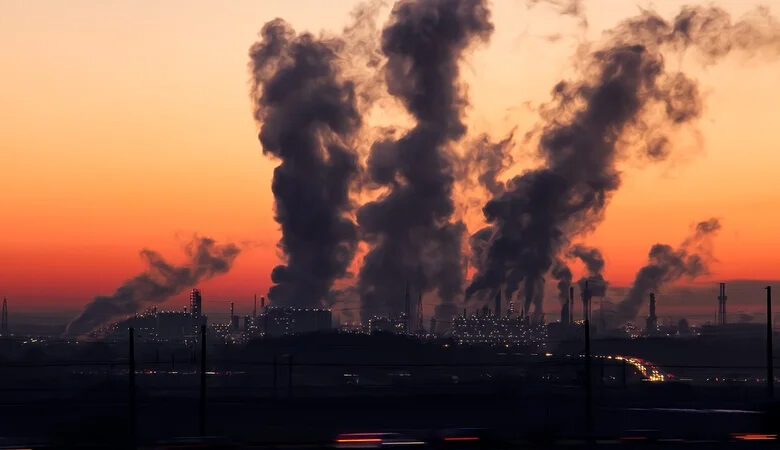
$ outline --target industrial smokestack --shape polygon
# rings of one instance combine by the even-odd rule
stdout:
[[[590,319],[590,311],[591,295],[589,287],[589,283],[586,279],[581,294],[583,305],[583,319],[589,321]]]
[[[234,302],[230,302],[230,324],[231,330],[236,333],[239,329],[239,317],[235,315],[234,310]]]
[[[408,333],[411,329],[411,303],[409,287],[409,283],[407,280],[405,287],[404,303],[404,307],[405,327]]]
[[[83,335],[113,319],[124,317],[138,312],[151,303],[161,303],[203,280],[228,272],[240,251],[235,244],[218,245],[213,239],[203,237],[195,239],[184,247],[189,260],[186,264],[178,266],[169,264],[156,252],[149,250],[142,250],[140,254],[148,266],[146,271],[122,283],[111,296],[97,296],[67,327],[66,334],[73,335]]]
[[[495,316],[500,318],[501,314],[501,309],[502,295],[500,290],[496,293],[495,300]]]
[[[257,298],[256,294],[254,294],[253,305],[253,318],[256,318],[257,314]]]
[[[655,294],[650,292],[649,297],[649,314],[647,318],[646,324],[646,328],[645,333],[649,335],[653,335],[657,333],[657,326],[656,305]]]
[[[726,303],[727,299],[726,290],[726,283],[719,283],[719,294],[718,298],[719,306],[718,317],[720,325],[726,325]]]
[[[191,314],[194,318],[199,319],[202,315],[202,299],[201,292],[198,288],[193,288],[190,293],[190,308]]]
[[[419,332],[424,330],[423,315],[422,293],[418,291],[417,312],[417,321],[416,326]]]
[[[568,325],[570,320],[569,303],[567,302],[561,306],[561,316],[560,321],[562,325]]]
[[[575,303],[574,298],[574,287],[570,285],[569,292],[569,308],[568,312],[570,321],[568,322],[573,325],[574,319],[574,307]]]

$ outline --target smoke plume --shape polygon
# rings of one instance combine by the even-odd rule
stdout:
[[[708,273],[707,263],[711,257],[709,253],[710,242],[711,236],[721,228],[718,220],[713,218],[703,222],[698,223],[692,236],[685,240],[677,250],[666,244],[656,244],[652,246],[648,255],[648,263],[638,271],[634,282],[625,299],[618,304],[616,310],[617,320],[621,323],[633,320],[636,316],[644,300],[650,292],[656,291],[664,284],[673,282],[683,277],[692,279]]]
[[[561,304],[567,304],[569,300],[569,291],[572,280],[572,273],[568,266],[560,259],[556,258],[550,271],[551,275],[557,282],[558,298]]]
[[[233,244],[217,245],[213,239],[204,237],[195,239],[184,247],[189,260],[186,264],[178,266],[168,263],[156,252],[146,249],[139,253],[149,267],[146,271],[126,281],[110,296],[98,296],[66,327],[66,334],[76,336],[85,334],[112,320],[136,313],[142,310],[146,305],[160,303],[188,288],[195,286],[199,282],[229,271],[240,250]]]
[[[387,58],[384,73],[389,93],[401,101],[415,120],[415,126],[398,139],[386,139],[373,144],[366,167],[372,184],[388,189],[381,197],[362,206],[357,215],[362,234],[370,246],[360,271],[359,285],[364,318],[379,313],[400,312],[403,308],[403,286],[408,282],[422,292],[437,291],[440,301],[435,313],[439,321],[448,321],[456,311],[455,299],[462,292],[463,272],[461,243],[465,228],[463,222],[450,220],[454,209],[452,194],[454,178],[453,160],[455,156],[448,145],[465,135],[466,128],[462,120],[463,110],[467,103],[463,88],[458,80],[459,62],[474,41],[486,41],[493,30],[485,0],[411,0],[398,2],[392,10],[390,22],[382,32],[382,50]]]
[[[671,23],[649,10],[622,23],[606,34],[605,42],[586,51],[582,56],[581,78],[574,81],[559,81],[552,90],[553,100],[542,112],[543,119],[537,151],[544,161],[542,168],[528,171],[508,182],[505,190],[487,202],[482,211],[491,231],[480,230],[480,236],[489,235],[483,263],[467,289],[467,295],[494,291],[505,285],[511,294],[521,281],[524,285],[525,308],[538,296],[537,287],[556,257],[572,238],[593,229],[601,220],[610,198],[620,185],[620,174],[616,167],[617,160],[630,149],[641,152],[651,161],[664,160],[670,151],[668,135],[677,127],[690,123],[700,115],[702,103],[696,83],[683,73],[666,71],[663,52],[681,52],[692,48],[710,64],[733,50],[753,51],[778,51],[779,34],[777,24],[763,10],[733,24],[727,13],[718,8],[685,7]],[[541,303],[537,303],[535,314],[540,314]]]
[[[278,158],[282,163],[274,169],[272,188],[275,199],[275,220],[281,225],[282,237],[278,245],[284,254],[285,263],[275,267],[271,274],[273,285],[268,293],[271,301],[277,304],[310,307],[321,306],[336,279],[345,276],[356,249],[358,238],[355,223],[347,216],[351,209],[349,194],[350,185],[359,171],[357,156],[351,141],[361,124],[354,83],[342,78],[338,55],[344,44],[340,39],[316,38],[309,33],[298,34],[280,18],[266,24],[260,33],[261,39],[250,48],[252,80],[251,96],[255,104],[255,118],[261,126],[259,137],[264,152]]]
[[[592,297],[605,297],[608,285],[602,274],[605,263],[602,254],[597,248],[587,247],[581,244],[575,244],[569,251],[569,255],[580,259],[585,265],[588,274],[577,281],[580,291],[584,290],[586,280],[588,283],[588,289]]]

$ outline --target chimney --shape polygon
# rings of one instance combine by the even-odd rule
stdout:
[[[416,325],[418,330],[422,331],[424,327],[423,322],[423,309],[422,298],[422,294],[421,290],[418,294],[417,311],[417,323]]]
[[[656,301],[654,292],[649,294],[650,299],[649,306],[649,314],[646,321],[646,328],[645,333],[648,335],[656,335],[657,331]]]
[[[501,302],[502,298],[501,294],[501,290],[499,289],[495,297],[495,314],[496,318],[501,316]]]
[[[234,302],[230,302],[230,323],[231,329],[235,332],[239,330],[239,318],[234,313]]]
[[[574,299],[574,287],[570,285],[569,294],[569,311],[568,309],[569,323],[573,325],[574,319],[574,308],[575,304]]]
[[[560,323],[563,325],[568,325],[569,323],[569,306],[568,302],[567,302],[562,305]]]
[[[588,280],[585,280],[585,285],[581,295],[583,304],[583,316],[584,320],[590,320],[590,292],[588,284]]]
[[[265,310],[265,306],[266,300],[264,296],[262,297],[261,298],[261,311],[264,312]]]
[[[405,285],[404,308],[404,314],[405,330],[408,332],[410,329],[411,322],[410,318],[411,314],[411,305],[409,287],[409,282],[407,281]]]
[[[726,303],[727,299],[726,292],[726,283],[719,283],[719,292],[718,301],[719,309],[718,307],[719,325],[726,325]]]
[[[257,298],[256,294],[254,294],[253,309],[253,318],[256,318],[257,314]]]

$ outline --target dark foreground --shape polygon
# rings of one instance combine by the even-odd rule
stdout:
[[[690,448],[777,448],[779,441],[772,439],[780,423],[777,404],[735,400],[726,387],[719,392],[704,392],[670,384],[649,385],[627,389],[597,389],[593,412],[594,433],[588,435],[584,396],[577,387],[555,386],[514,389],[497,383],[492,385],[424,388],[392,387],[353,390],[332,395],[311,395],[304,391],[279,390],[277,397],[247,397],[240,392],[212,391],[206,407],[205,425],[207,438],[186,438],[200,434],[199,397],[171,392],[137,393],[135,439],[138,446],[148,448],[247,448],[332,447],[353,448],[411,445],[420,448],[523,448],[586,447],[590,435],[596,447]],[[1,446],[62,446],[103,448],[129,446],[132,438],[126,398],[110,384],[80,395],[39,401],[3,402],[0,424]]]
[[[194,347],[142,343],[135,348],[134,367],[127,358],[127,343],[35,344],[21,342],[5,346],[0,355],[0,448],[378,448],[393,447],[434,448],[702,448],[780,448],[780,404],[768,400],[766,389],[759,381],[760,368],[724,369],[693,360],[699,366],[673,367],[677,373],[684,369],[688,381],[647,382],[636,368],[618,359],[596,358],[591,368],[592,414],[587,414],[585,360],[575,354],[532,353],[522,349],[462,348],[439,342],[426,344],[392,337],[317,336],[209,347],[205,375],[201,376],[201,356]],[[731,372],[727,382],[710,383],[714,370]],[[701,352],[687,351],[692,358]]]

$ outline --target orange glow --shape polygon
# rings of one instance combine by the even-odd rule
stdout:
[[[336,439],[337,444],[338,443],[378,443],[382,442],[382,439],[378,438],[344,438],[342,439]]]
[[[744,434],[736,434],[732,436],[739,440],[777,440],[777,434],[765,434],[749,433]]]
[[[193,234],[244,244],[233,271],[202,284],[205,311],[224,309],[223,301],[235,301],[239,311],[250,311],[253,294],[265,295],[271,283],[270,272],[280,259],[276,244],[280,236],[274,217],[271,179],[276,162],[262,155],[248,95],[247,51],[265,22],[281,16],[299,31],[338,33],[351,19],[350,12],[361,0],[340,1],[236,0],[228,6],[200,0],[192,0],[185,9],[177,2],[11,2],[3,7],[3,30],[10,38],[0,40],[0,86],[4,86],[0,110],[0,269],[0,296],[7,296],[12,310],[78,309],[97,295],[109,294],[124,280],[144,270],[137,252],[143,248],[155,249],[174,263],[181,254],[180,244]],[[780,196],[777,118],[779,63],[732,57],[705,69],[687,54],[685,60],[668,58],[669,71],[681,68],[699,81],[706,108],[696,127],[702,144],[694,149],[681,144],[672,161],[647,166],[626,156],[619,165],[624,179],[596,230],[576,240],[601,248],[606,258],[605,278],[614,286],[628,286],[654,243],[680,244],[694,222],[717,215],[724,225],[714,244],[715,261],[706,280],[777,279],[780,272],[780,245],[776,224],[780,222]],[[581,32],[574,18],[560,16],[542,4],[528,8],[524,2],[491,1],[495,30],[489,44],[478,46],[461,67],[470,102],[463,121],[470,127],[463,143],[483,132],[499,137],[516,127],[516,137],[528,132],[539,117],[530,108],[550,100],[550,90],[559,80],[572,77],[572,58],[583,38],[598,39],[603,30],[638,12],[636,1],[602,0],[585,3],[589,28]],[[512,174],[534,167],[532,149],[517,147]],[[720,4],[738,17],[764,0],[747,0]],[[462,214],[471,232],[481,225],[480,201]],[[659,13],[667,17],[679,10],[679,3],[641,0],[641,8],[655,3]],[[378,110],[369,121],[399,123]],[[186,294],[170,300],[171,309],[185,306]],[[770,4],[771,13],[780,17],[780,7]],[[761,303],[761,294],[744,302]],[[560,35],[554,43],[544,37]]]
[[[465,436],[467,437],[446,437],[442,440],[447,441],[478,441],[480,437]]]

